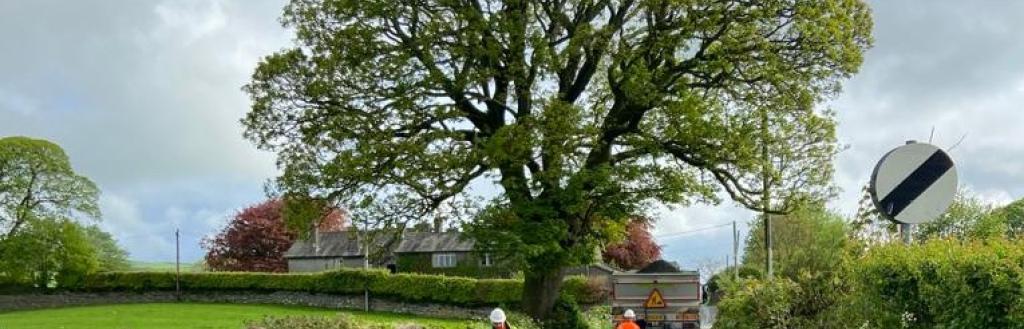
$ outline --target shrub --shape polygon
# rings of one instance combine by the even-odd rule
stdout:
[[[551,319],[544,321],[543,326],[544,329],[590,329],[577,303],[567,294],[562,294],[556,302],[553,310]]]
[[[773,281],[743,280],[734,284],[727,284],[725,297],[719,305],[720,314],[715,328],[761,328],[765,327],[818,328],[1024,328],[1024,241],[1010,241],[997,239],[984,241],[934,240],[910,247],[899,244],[876,246],[860,257],[852,258],[834,275],[827,273],[805,273],[796,278],[796,283],[783,279]]]
[[[566,278],[562,288],[563,293],[569,296],[569,298],[580,304],[585,304],[590,305],[602,303],[607,299],[608,292],[604,281],[599,279],[590,279],[580,274],[575,276],[570,276]]]
[[[329,294],[352,295],[362,294],[366,288],[374,296],[413,302],[429,302],[465,306],[501,305],[506,306],[518,305],[523,287],[522,281],[507,279],[479,279],[433,275],[409,274],[390,274],[385,271],[343,269],[334,271],[306,274],[243,273],[219,272],[181,274],[181,287],[183,291],[196,292],[223,291],[246,291],[259,292],[292,291]],[[142,292],[151,291],[173,291],[175,287],[175,274],[163,272],[106,272],[86,276],[68,289],[75,291],[97,292],[114,291]],[[583,277],[572,277],[567,279],[564,290],[575,300],[587,304],[602,300],[601,291],[594,290]]]
[[[850,297],[848,309],[854,320],[874,327],[947,328],[1024,328],[1024,243],[998,240],[964,242],[952,240],[937,240],[909,248],[899,245],[884,246],[870,251],[851,271],[855,294]]]
[[[605,305],[603,306],[594,306],[582,314],[590,329],[602,329],[610,327],[610,326],[613,321],[613,317],[610,306]]]
[[[718,305],[719,309],[719,315],[715,324],[715,328],[733,329],[776,328],[780,329],[789,328],[790,318],[791,302],[799,292],[799,287],[793,282],[785,278],[771,280],[749,279],[742,279],[726,287],[728,294]]]

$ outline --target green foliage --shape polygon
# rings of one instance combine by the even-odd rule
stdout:
[[[590,329],[590,328],[577,303],[569,296],[564,294],[557,299],[552,313],[552,317],[543,321],[542,328],[547,329]]]
[[[720,274],[715,283],[720,288],[713,297],[721,297],[720,306],[726,302],[753,307],[749,303],[769,302],[782,304],[761,305],[765,308],[761,313],[737,320],[739,328],[762,316],[782,316],[774,313],[780,307],[785,309],[785,316],[778,320],[780,324],[792,328],[829,328],[835,314],[834,309],[842,304],[843,292],[848,291],[844,276],[849,261],[862,251],[862,246],[854,240],[851,228],[842,217],[820,206],[806,205],[785,216],[773,216],[773,228],[776,281],[764,281],[761,271],[764,265],[763,226],[761,222],[756,222],[749,239],[739,282],[732,280],[732,272]],[[766,296],[766,300],[759,300],[759,294]],[[733,291],[729,289],[749,289],[746,291]],[[743,311],[739,311],[733,315],[740,315]]]
[[[128,260],[128,252],[120,247],[110,233],[102,231],[97,225],[90,225],[83,227],[83,233],[96,253],[99,271],[123,271],[128,270],[131,266]]]
[[[584,276],[580,275],[566,277],[562,286],[562,294],[566,296],[569,300],[573,300],[580,304],[591,305],[599,304],[605,302],[607,297],[607,292],[603,282],[591,280]]]
[[[993,240],[981,241],[933,240],[919,246],[910,247],[891,245],[873,249],[852,270],[850,277],[854,285],[849,310],[855,323],[868,323],[869,327],[946,328],[1024,328],[1024,267],[1024,245],[1019,241]]]
[[[609,327],[613,320],[613,317],[611,307],[607,305],[602,305],[600,306],[594,306],[583,313],[584,318],[590,329],[604,329]]]
[[[791,328],[792,316],[792,309],[790,305],[800,292],[800,286],[788,279],[781,278],[772,280],[750,279],[741,280],[726,288],[729,296],[718,304],[719,313],[715,323],[715,328],[732,329],[751,329],[760,328],[783,329]]]
[[[860,257],[850,259],[838,276],[805,277],[793,282],[785,278],[770,282],[747,280],[728,287],[726,297],[720,304],[720,317],[715,327],[736,328],[752,328],[755,323],[782,324],[792,328],[1024,328],[1024,242],[1000,239],[978,240],[934,239],[919,245],[909,246],[894,244],[876,246]]]
[[[707,294],[710,294],[708,301],[712,304],[717,304],[724,295],[726,287],[731,286],[735,284],[736,270],[734,266],[729,266],[712,276],[707,283]],[[762,279],[763,277],[761,270],[752,266],[740,266],[739,270],[738,277],[742,279]]]
[[[0,138],[0,241],[16,233],[31,221],[54,220],[72,218],[99,218],[100,214],[98,203],[99,190],[90,180],[75,173],[66,154],[59,146],[48,141],[23,137]]]
[[[91,242],[81,226],[70,220],[42,220],[29,222],[20,230],[0,242],[0,279],[12,284],[42,288],[49,288],[55,285],[60,287],[76,284],[85,275],[99,269],[99,263]]]
[[[977,239],[1003,236],[1008,230],[1003,219],[992,215],[993,207],[985,202],[965,188],[961,188],[957,193],[952,203],[945,213],[933,221],[917,225],[914,230],[914,241],[920,241],[939,238]]]
[[[103,251],[103,266],[115,261],[116,257],[104,242],[113,242],[95,227],[83,227],[75,221],[100,217],[98,202],[99,189],[90,180],[75,173],[66,154],[59,146],[48,141],[23,137],[0,138],[0,282],[10,285],[44,288],[69,284],[80,279],[82,275],[101,269],[101,262],[97,258],[97,250]],[[121,260],[123,265],[123,250]]]
[[[527,280],[534,286],[551,285],[559,269],[592,260],[594,248],[609,242],[611,230],[631,216],[642,214],[651,201],[684,206],[693,202],[719,202],[720,191],[747,208],[785,210],[799,200],[820,200],[831,194],[832,159],[837,151],[834,114],[815,110],[818,103],[838,92],[841,81],[856,72],[871,41],[871,12],[861,0],[773,1],[751,6],[745,1],[512,1],[476,2],[363,0],[293,0],[286,7],[281,21],[296,34],[295,46],[270,55],[259,64],[246,88],[252,100],[251,112],[242,120],[246,137],[263,149],[277,152],[283,173],[276,182],[285,195],[303,195],[360,208],[379,208],[387,222],[399,226],[430,216],[441,205],[464,204],[471,181],[488,179],[502,190],[475,226],[477,242],[522,258]],[[549,308],[554,295],[528,290],[539,307]],[[762,188],[770,188],[775,204],[762,199]],[[550,309],[530,311],[542,318]]]
[[[522,295],[522,281],[503,279],[479,279],[433,275],[409,274],[389,274],[385,271],[341,270],[308,274],[281,274],[238,272],[181,273],[181,283],[182,290],[195,292],[210,291],[297,291],[315,293],[350,295],[362,294],[366,288],[374,297],[382,297],[411,302],[428,302],[467,306],[492,305],[519,305]],[[81,291],[129,291],[138,292],[175,290],[175,272],[103,272],[89,275],[76,285],[66,288]],[[565,284],[567,294],[583,303],[590,303],[601,300],[603,296],[592,296],[585,279],[571,278]]]
[[[772,215],[774,268],[775,274],[795,281],[803,273],[819,273],[837,270],[847,252],[855,245],[850,239],[849,226],[842,217],[819,206],[802,206],[788,215]],[[744,252],[743,267],[759,269],[764,268],[765,257],[763,221],[759,218],[753,224]]]
[[[1024,217],[1018,216],[1017,206],[1013,204],[997,209],[966,188],[962,186],[957,192],[952,203],[944,213],[933,221],[916,225],[913,232],[913,241],[924,241],[932,239],[951,238],[968,240],[1015,236],[1019,230],[1015,227],[1022,227]],[[863,191],[857,216],[852,221],[855,236],[861,241],[867,244],[880,244],[900,239],[897,224],[883,217],[875,208],[866,186]]]
[[[992,211],[992,215],[990,220],[996,222],[996,225],[1004,225],[1007,231],[1007,237],[1014,238],[1019,238],[1024,235],[1024,199],[1020,199],[1009,204]]]

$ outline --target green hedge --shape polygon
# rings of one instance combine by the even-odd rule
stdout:
[[[289,291],[349,295],[362,294],[367,287],[373,296],[413,302],[428,302],[467,306],[498,305],[518,305],[523,287],[522,281],[509,279],[478,279],[462,277],[414,274],[390,274],[385,271],[371,270],[345,270],[305,274],[236,273],[229,272],[181,273],[181,290],[192,292],[229,291],[251,291],[260,292]],[[109,272],[90,275],[68,287],[72,291],[90,292],[128,291],[132,292],[171,291],[175,290],[175,274],[164,272]],[[600,291],[594,290],[582,277],[571,277],[566,280],[564,291],[581,303],[588,304],[601,300]]]
[[[1024,328],[1024,241],[991,240],[983,241],[933,240],[908,247],[899,243],[874,247],[865,252],[852,255],[833,276],[803,275],[792,280],[784,278],[773,280],[747,279],[727,285],[725,298],[719,304],[719,317],[714,327],[728,329],[767,328],[901,328],[920,329],[943,328]]]
[[[965,242],[952,240],[939,240],[908,248],[897,244],[875,249],[853,266],[849,276],[854,284],[852,298],[845,308],[852,312],[857,323],[867,323],[874,327],[902,326],[909,328],[1024,328],[1024,242],[999,240]]]

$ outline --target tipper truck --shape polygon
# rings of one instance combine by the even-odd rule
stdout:
[[[695,271],[681,271],[672,266],[657,266],[652,265],[636,272],[620,272],[612,274],[612,309],[616,323],[622,320],[622,314],[627,309],[631,309],[635,312],[637,320],[642,328],[677,329],[700,328],[700,309],[702,302],[702,289],[699,273]]]

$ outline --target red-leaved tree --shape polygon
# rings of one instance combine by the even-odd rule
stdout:
[[[202,246],[207,252],[205,259],[210,270],[219,271],[283,272],[287,271],[287,262],[282,256],[291,246],[297,236],[296,232],[287,229],[282,213],[285,202],[279,199],[272,199],[240,210],[218,235],[202,240]],[[320,221],[320,231],[338,231],[344,229],[346,224],[346,213],[339,209],[332,209]]]
[[[651,220],[644,218],[638,218],[631,221],[627,226],[627,236],[626,240],[620,243],[608,245],[603,252],[603,258],[605,262],[627,270],[640,269],[656,260],[660,259],[662,249],[654,240],[650,231],[652,227]]]

